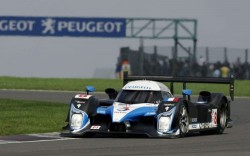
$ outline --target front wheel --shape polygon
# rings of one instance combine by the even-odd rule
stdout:
[[[186,106],[185,105],[181,105],[179,115],[179,123],[178,121],[180,133],[180,137],[184,137],[188,132],[189,128],[189,117]]]

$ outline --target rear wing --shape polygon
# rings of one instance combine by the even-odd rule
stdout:
[[[174,95],[174,84],[175,82],[179,83],[183,83],[183,89],[186,89],[186,83],[203,83],[222,84],[228,84],[229,86],[229,93],[232,101],[233,99],[234,101],[234,78],[232,74],[230,77],[231,78],[215,78],[209,77],[205,78],[199,77],[182,77],[164,76],[132,76],[128,75],[128,72],[124,72],[123,85],[124,85],[130,81],[137,80],[151,80],[161,82],[170,82],[170,90]]]

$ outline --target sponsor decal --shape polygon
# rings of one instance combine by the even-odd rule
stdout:
[[[217,124],[217,113],[215,111],[214,118],[214,123]]]
[[[169,109],[168,105],[166,108],[165,106],[165,111],[168,111]]]
[[[107,112],[103,110],[98,110],[97,113],[104,114]]]
[[[200,128],[202,129],[209,128],[210,127],[210,123],[200,123]]]
[[[81,104],[77,104],[77,107],[80,108],[81,106]]]
[[[173,98],[169,98],[168,101],[178,102],[179,100],[179,98],[175,98],[177,97]]]
[[[211,115],[212,123],[212,124],[217,125],[217,109],[212,109]]]
[[[191,130],[200,129],[200,128],[199,124],[190,124],[189,126],[189,130]]]
[[[140,86],[134,85],[130,86],[127,86],[123,89],[140,89],[147,90],[151,90],[151,87],[147,86],[142,86],[138,85]]]
[[[167,103],[169,104],[164,104],[164,106],[168,106],[171,107],[175,106],[175,104]]]
[[[197,122],[197,118],[191,118],[191,122],[193,123]]]
[[[101,126],[93,125],[93,127],[92,125],[90,129],[97,130],[101,128]]]
[[[126,114],[128,112],[122,111],[114,111],[114,114]]]
[[[74,97],[77,98],[84,99],[88,99],[93,95],[82,94],[78,94]]]
[[[155,115],[157,113],[155,112],[148,112],[144,115]]]
[[[123,106],[125,105],[119,105],[117,109],[119,111],[128,111],[129,110],[129,106],[127,105]]]
[[[84,101],[80,101],[77,100],[74,102],[78,103],[83,104],[87,103]]]

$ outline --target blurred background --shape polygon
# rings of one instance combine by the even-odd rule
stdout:
[[[232,72],[239,79],[249,79],[249,54],[248,56],[250,29],[249,11],[250,1],[246,0],[180,0],[159,0],[155,1],[151,0],[106,0],[104,1],[96,0],[0,0],[0,16],[69,17],[112,17],[157,19],[161,18],[168,19],[193,19],[197,21],[197,33],[195,38],[196,46],[194,47],[193,40],[189,41],[184,41],[180,40],[181,44],[176,44],[176,40],[172,39],[123,38],[58,37],[2,36],[0,36],[0,76],[38,77],[87,78],[122,78],[121,71],[128,70],[131,74],[138,75],[162,75],[226,77]],[[169,31],[173,31],[174,27],[169,27]],[[192,30],[190,24],[187,28]],[[175,54],[178,47],[178,55]]]

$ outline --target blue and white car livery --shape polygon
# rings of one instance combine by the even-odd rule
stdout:
[[[106,93],[109,95],[109,99],[99,100],[94,95],[84,94],[78,94],[72,98],[67,119],[68,125],[64,127],[62,135],[91,136],[97,134],[129,134],[144,135],[150,137],[182,137],[193,132],[208,133],[212,132],[222,134],[226,127],[232,127],[232,121],[230,118],[230,101],[221,93],[211,93],[207,91],[201,91],[198,99],[192,102],[190,97],[193,91],[185,89],[187,82],[198,83],[217,83],[230,84],[230,95],[233,100],[233,79],[210,79],[180,78],[158,77],[143,77],[144,80],[137,80],[142,77],[128,77],[126,74],[124,81],[126,83],[120,92],[118,92],[111,88],[106,89]],[[175,97],[172,95],[173,89],[173,82],[182,82],[183,86],[182,97]],[[94,87],[86,87],[87,93],[94,91]],[[171,89],[162,83],[161,82],[170,82],[171,84]],[[154,80],[159,80],[159,82]]]

